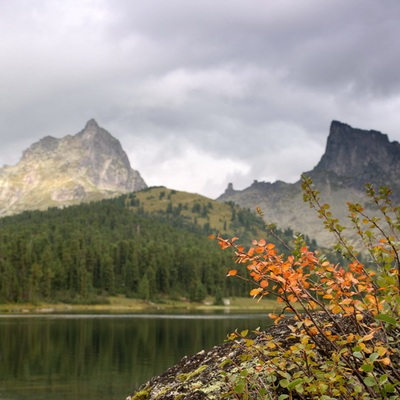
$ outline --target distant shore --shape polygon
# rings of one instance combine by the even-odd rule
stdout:
[[[175,311],[216,311],[221,310],[258,312],[276,310],[278,305],[275,300],[264,299],[258,302],[250,298],[230,298],[226,305],[213,305],[211,301],[202,303],[192,303],[181,300],[166,300],[162,302],[154,302],[128,298],[121,296],[107,297],[107,302],[103,304],[91,304],[41,303],[36,304],[24,303],[0,304],[0,314],[20,314],[35,313],[39,314],[50,313],[78,313],[97,312],[120,313],[129,313]]]

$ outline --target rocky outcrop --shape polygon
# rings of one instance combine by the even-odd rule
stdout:
[[[127,397],[126,400],[173,400],[177,399],[194,400],[216,400],[221,399],[223,394],[229,391],[230,387],[227,379],[225,379],[224,374],[230,375],[238,365],[243,365],[243,361],[241,357],[244,353],[243,346],[237,346],[235,341],[230,341],[215,347],[208,351],[203,350],[196,354],[184,357],[180,362],[166,371],[162,374],[153,378],[142,386],[136,391]],[[285,341],[290,334],[289,320],[277,326],[273,326],[268,329],[261,335],[254,339],[260,344],[264,340],[266,335],[273,335],[276,341]]]
[[[318,177],[324,174],[330,174],[334,176],[342,186],[347,186],[355,189],[362,190],[366,183],[381,185],[383,184],[393,186],[396,188],[400,187],[400,144],[396,141],[390,142],[387,135],[373,130],[367,131],[353,128],[348,125],[334,120],[331,125],[330,132],[327,142],[326,150],[319,163],[309,175]]]
[[[346,221],[347,213],[346,202],[358,202],[368,207],[368,200],[364,192],[365,184],[370,183],[376,186],[385,185],[392,188],[396,200],[400,199],[400,144],[396,142],[390,142],[388,136],[377,131],[370,131],[353,128],[346,124],[334,120],[331,124],[325,152],[317,166],[311,171],[304,173],[312,178],[316,187],[321,193],[322,202],[331,204],[334,215],[342,221]],[[272,183],[255,181],[250,187],[240,191],[234,189],[230,183],[226,191],[216,200],[223,201],[232,201],[241,206],[255,210],[257,206],[261,207],[268,223],[274,223],[281,228],[290,228],[316,239],[319,244],[329,247],[332,243],[332,235],[324,229],[321,222],[307,204],[304,204],[300,180],[293,184],[285,183],[280,181]]]
[[[233,389],[232,382],[244,368],[249,374],[253,373],[268,386],[268,377],[271,373],[268,367],[269,358],[262,350],[268,342],[272,342],[282,350],[286,350],[301,338],[293,336],[294,328],[299,322],[294,318],[286,318],[277,325],[271,326],[251,338],[254,342],[254,346],[258,348],[258,357],[242,357],[248,353],[246,343],[241,339],[227,342],[208,351],[202,351],[190,356],[186,356],[177,364],[166,371],[162,374],[151,379],[126,398],[126,400],[217,400],[223,398],[237,398],[232,396],[223,395]],[[315,312],[312,317],[321,325],[329,320],[333,335],[348,335],[352,333],[357,333],[358,326],[352,317],[344,317],[339,314],[327,316],[324,312]],[[274,390],[274,395],[289,394],[284,388],[280,388],[278,393]],[[372,325],[374,321],[372,317],[365,315],[365,321]],[[268,368],[258,369],[261,360]],[[250,393],[250,398],[259,398],[256,393]],[[291,398],[296,398],[291,392]],[[340,326],[340,333],[336,328]]]
[[[88,122],[83,130],[74,136],[69,135],[60,139],[49,136],[43,138],[25,150],[19,163],[14,166],[6,166],[0,169],[0,215],[14,214],[25,210],[44,209],[80,203],[86,201],[97,200],[143,189],[148,187],[138,172],[132,169],[127,156],[118,140],[100,126],[93,119]]]

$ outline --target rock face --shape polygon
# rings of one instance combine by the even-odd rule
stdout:
[[[330,130],[325,153],[318,164],[309,174],[320,180],[324,174],[332,174],[342,186],[347,186],[354,189],[363,190],[367,182],[376,185],[387,185],[397,189],[400,185],[400,144],[397,142],[390,142],[387,135],[373,130],[368,131],[359,129],[355,129],[345,124],[333,120]]]
[[[370,183],[376,186],[385,185],[392,189],[396,200],[400,200],[400,144],[396,142],[390,142],[387,135],[373,130],[369,131],[353,128],[346,124],[334,120],[331,124],[325,152],[317,166],[311,171],[304,173],[312,178],[316,187],[321,193],[322,202],[331,204],[333,214],[344,223],[347,216],[346,202],[358,202],[368,207],[367,199],[364,190],[366,184]],[[319,244],[326,246],[332,245],[332,236],[324,230],[321,222],[317,217],[315,212],[304,203],[300,180],[293,184],[286,183],[279,181],[272,183],[255,181],[250,187],[240,191],[234,190],[232,184],[228,184],[227,191],[216,200],[223,201],[232,201],[239,205],[253,210],[257,207],[261,207],[268,223],[274,223],[281,228],[290,228],[316,239]]]
[[[97,200],[143,189],[147,187],[139,173],[131,168],[127,155],[123,150],[119,141],[101,127],[93,119],[88,122],[83,130],[74,136],[69,135],[60,139],[49,136],[43,138],[25,150],[19,163],[14,166],[6,166],[0,169],[0,216],[13,214],[26,210],[43,209],[80,203],[86,201]]]

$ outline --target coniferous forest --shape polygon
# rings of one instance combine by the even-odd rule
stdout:
[[[225,296],[246,296],[248,292],[246,285],[236,280],[226,279],[226,274],[233,262],[231,253],[221,252],[216,242],[207,236],[211,233],[218,233],[207,220],[211,220],[209,214],[213,206],[213,201],[178,204],[168,201],[164,195],[158,194],[157,200],[164,200],[166,210],[146,211],[134,193],[116,198],[59,209],[53,208],[46,211],[27,211],[17,215],[0,219],[0,303],[40,301],[78,303],[100,302],[110,295],[122,294],[131,297],[147,300],[177,299],[185,298],[191,301],[201,301],[207,296],[213,296],[218,302]],[[263,226],[261,220],[248,210],[240,209],[232,204],[224,204],[225,209],[229,210],[229,217],[224,220],[223,226],[230,234],[246,229],[255,235]],[[192,218],[183,213],[186,208]]]

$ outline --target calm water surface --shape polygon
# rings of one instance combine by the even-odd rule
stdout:
[[[48,400],[52,399],[75,400],[79,399],[92,400],[122,400],[133,390],[153,376],[157,375],[176,363],[185,355],[193,354],[203,349],[208,349],[223,342],[227,334],[237,329],[266,327],[270,322],[264,314],[132,314],[124,315],[106,314],[80,315],[0,316],[0,400]]]

